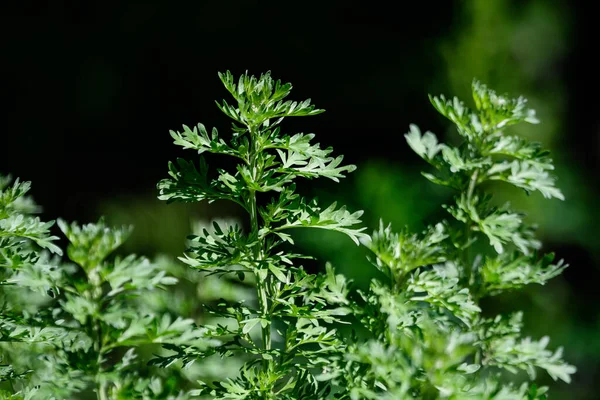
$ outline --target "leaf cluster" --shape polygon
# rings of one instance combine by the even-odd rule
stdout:
[[[313,116],[322,112],[309,102],[287,100],[293,86],[273,79],[269,72],[256,77],[246,73],[235,79],[229,71],[218,75],[232,99],[216,102],[219,109],[232,120],[231,132],[225,136],[200,124],[170,132],[175,144],[197,153],[197,160],[179,159],[169,165],[169,177],[158,182],[159,198],[168,202],[231,201],[245,210],[245,221],[213,221],[196,227],[178,264],[117,252],[132,231],[130,227],[109,227],[103,220],[87,225],[57,221],[68,242],[65,261],[49,224],[34,216],[40,209],[27,195],[29,183],[0,176],[0,399],[63,399],[95,394],[98,399],[180,399],[199,398],[251,400],[340,399],[545,399],[549,388],[536,385],[537,374],[543,370],[553,379],[569,383],[576,368],[563,360],[562,349],[550,350],[548,336],[536,340],[524,335],[522,311],[496,315],[485,314],[481,299],[549,281],[568,267],[562,260],[555,262],[553,254],[540,254],[541,244],[523,212],[496,202],[493,194],[498,182],[549,198],[565,199],[555,184],[552,161],[541,145],[505,132],[516,123],[539,123],[525,99],[500,95],[475,80],[472,87],[474,107],[470,108],[457,98],[429,97],[435,109],[454,124],[461,142],[453,147],[413,125],[405,136],[409,146],[433,168],[422,174],[431,182],[454,189],[453,200],[443,206],[449,217],[416,234],[405,229],[397,233],[383,223],[369,236],[361,225],[362,211],[353,212],[338,203],[323,205],[296,192],[297,179],[327,178],[336,183],[356,168],[315,141],[315,133],[286,133],[282,126],[286,117]],[[338,232],[371,251],[370,261],[379,274],[364,291],[353,290],[351,282],[326,262],[321,273],[309,273],[303,266],[312,256],[296,249],[293,230],[305,228]],[[193,310],[197,299],[166,289],[182,282],[199,292],[206,314],[196,320],[182,317],[181,309]],[[239,372],[218,377],[206,371],[213,362],[239,364]],[[230,158],[234,168],[210,170],[206,157]],[[185,373],[198,379],[196,386],[182,384]],[[148,349],[155,354],[148,363]]]
[[[520,122],[537,123],[534,111],[527,108],[525,99],[502,96],[476,81],[472,84],[475,109],[470,109],[457,98],[429,97],[436,110],[455,124],[462,141],[457,147],[440,143],[432,132],[423,133],[413,124],[405,136],[410,147],[434,168],[436,172],[423,174],[429,181],[455,189],[454,203],[443,206],[454,219],[440,222],[419,235],[406,232],[396,233],[382,224],[366,244],[373,252],[373,263],[384,275],[386,279],[373,281],[368,291],[361,294],[364,303],[354,310],[371,335],[349,346],[342,371],[337,376],[340,385],[349,388],[348,399],[442,398],[455,399],[545,399],[547,388],[535,385],[536,370],[544,370],[555,380],[569,382],[576,368],[562,360],[562,349],[548,350],[549,337],[536,340],[522,336],[522,312],[488,318],[483,317],[480,298],[520,289],[531,283],[542,284],[561,273],[566,266],[562,261],[555,263],[553,253],[539,257],[540,242],[535,238],[534,227],[526,224],[523,213],[512,210],[509,204],[495,205],[488,181],[502,181],[529,192],[538,191],[546,198],[564,199],[549,171],[554,168],[547,152],[538,144],[504,133],[507,128]],[[530,381],[516,387],[503,371],[514,373],[525,371]],[[487,246],[473,247],[480,239],[488,242]]]
[[[232,134],[226,139],[213,129],[210,134],[202,123],[192,129],[184,125],[182,132],[170,132],[175,144],[196,151],[201,157],[197,164],[181,159],[169,165],[170,177],[158,183],[161,199],[171,201],[229,200],[238,204],[247,212],[249,231],[238,225],[223,226],[215,222],[213,227],[189,238],[190,246],[181,260],[193,268],[219,277],[236,276],[239,280],[250,279],[256,286],[256,301],[249,303],[224,301],[211,311],[227,323],[204,326],[223,343],[204,352],[191,351],[188,347],[171,348],[177,353],[158,361],[164,366],[178,359],[188,362],[218,354],[225,357],[241,354],[248,358],[238,377],[207,384],[197,393],[215,398],[232,399],[324,399],[331,390],[330,384],[319,379],[318,371],[326,369],[331,359],[340,358],[344,348],[333,324],[344,322],[342,317],[350,312],[347,282],[329,266],[323,275],[308,274],[301,265],[302,260],[311,257],[290,251],[287,246],[295,244],[290,230],[301,228],[318,228],[344,233],[357,243],[367,237],[358,226],[362,212],[351,212],[335,203],[323,208],[316,199],[308,200],[297,193],[294,181],[299,178],[328,178],[336,182],[355,169],[353,165],[342,165],[343,156],[331,156],[333,150],[314,143],[314,134],[285,134],[280,125],[288,117],[316,115],[323,111],[314,108],[308,99],[300,102],[285,100],[293,87],[272,79],[269,73],[257,77],[244,74],[235,80],[230,72],[218,75],[233,99],[232,105],[227,100],[217,103],[220,110],[233,120]],[[234,157],[238,163],[233,173],[217,169],[218,176],[210,179],[205,153]],[[257,202],[257,193],[275,192],[270,201]]]
[[[70,261],[51,256],[48,251],[63,254],[48,231],[52,223],[44,223],[30,214],[38,210],[26,195],[30,184],[4,179],[0,194],[0,251],[2,263],[2,312],[0,319],[1,350],[6,363],[2,370],[2,380],[8,382],[15,392],[6,398],[72,398],[94,391],[99,398],[182,399],[187,395],[172,382],[164,381],[141,368],[136,353],[137,349],[158,344],[185,344],[203,349],[216,343],[206,336],[206,331],[197,327],[192,320],[153,312],[136,299],[174,284],[178,281],[145,258],[134,255],[116,256],[110,255],[128,238],[131,227],[110,228],[102,220],[94,224],[80,225],[59,220],[58,225],[69,242],[66,251]]]

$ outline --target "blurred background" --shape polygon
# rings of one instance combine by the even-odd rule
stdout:
[[[552,151],[565,202],[509,191],[498,194],[537,221],[544,247],[572,266],[545,287],[529,287],[525,292],[492,299],[488,307],[499,310],[525,309],[528,333],[534,336],[550,334],[553,346],[564,345],[567,360],[579,368],[572,385],[553,384],[552,399],[597,399],[597,378],[600,374],[600,264],[599,222],[600,122],[596,53],[599,39],[591,1],[477,0],[395,3],[235,1],[54,2],[46,4],[2,4],[1,8],[3,117],[0,121],[0,172],[33,181],[33,196],[44,208],[44,219],[63,218],[87,223],[105,214],[109,222],[135,224],[136,230],[124,250],[154,256],[174,257],[182,252],[192,224],[216,218],[238,218],[244,214],[227,204],[168,205],[156,199],[156,183],[167,175],[167,162],[178,157],[195,158],[173,145],[167,130],[201,122],[227,133],[230,123],[213,102],[227,96],[217,77],[217,71],[262,73],[270,69],[274,77],[293,83],[293,100],[309,98],[327,113],[314,117],[289,120],[284,126],[289,132],[314,132],[322,144],[331,146],[359,169],[339,185],[315,181],[305,182],[300,191],[365,211],[364,221],[371,231],[382,220],[398,229],[420,230],[429,222],[445,217],[439,205],[451,195],[419,176],[427,167],[406,145],[403,136],[411,122],[444,138],[454,135],[449,124],[431,108],[426,94],[456,95],[469,101],[470,83],[475,77],[498,91],[527,97],[543,123],[518,129],[517,133],[541,142]],[[361,251],[340,235],[313,232],[297,237],[301,247],[352,277],[358,287],[365,287],[372,272]]]

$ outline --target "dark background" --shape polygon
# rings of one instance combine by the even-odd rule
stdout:
[[[275,77],[294,83],[296,98],[310,97],[329,112],[310,121],[310,128],[355,164],[374,157],[400,162],[415,161],[401,139],[411,121],[439,132],[445,124],[428,105],[426,95],[448,89],[444,73],[447,67],[438,49],[440,41],[455,35],[462,22],[461,8],[469,1],[413,2],[406,8],[384,3],[320,2],[218,1],[172,2],[54,2],[44,5],[23,2],[18,9],[2,10],[2,87],[5,116],[2,120],[2,169],[36,182],[38,198],[49,214],[72,218],[87,214],[86,206],[117,193],[149,191],[165,173],[166,162],[178,154],[167,131],[202,121],[226,129],[229,125],[213,104],[225,94],[215,72],[228,69],[235,73],[272,71]],[[596,53],[598,40],[591,4],[581,1],[564,4],[571,29],[567,52],[545,72],[567,85],[565,126],[569,128],[560,137],[561,150],[588,172],[589,186],[597,186],[599,166],[599,109]],[[509,11],[518,14],[523,2],[505,2]],[[492,47],[504,38],[495,38],[486,45]],[[471,76],[461,84],[468,89]]]
[[[291,132],[316,132],[321,143],[332,146],[360,170],[339,186],[311,182],[304,189],[366,210],[365,223],[373,229],[379,218],[416,229],[434,214],[446,194],[438,192],[417,174],[425,165],[412,154],[402,137],[411,122],[445,137],[449,126],[429,105],[427,93],[468,94],[472,78],[478,78],[501,92],[527,95],[543,123],[524,132],[553,150],[561,185],[568,199],[560,205],[535,198],[519,202],[540,225],[540,234],[547,246],[571,264],[565,275],[552,284],[506,302],[531,311],[531,334],[552,333],[554,345],[565,344],[567,359],[579,367],[573,387],[559,386],[555,398],[594,398],[594,375],[600,375],[599,243],[597,239],[600,138],[597,19],[590,1],[459,1],[430,2],[290,2],[274,1],[84,2],[21,3],[1,6],[3,115],[0,128],[0,173],[8,173],[33,182],[33,196],[44,208],[44,218],[90,221],[105,213],[116,222],[135,223],[138,227],[134,249],[149,253],[179,251],[190,215],[236,214],[228,208],[170,208],[155,200],[155,184],[167,175],[167,161],[180,156],[193,157],[173,146],[168,130],[202,122],[226,132],[230,124],[213,102],[227,95],[216,75],[218,71],[262,73],[270,69],[275,77],[293,83],[292,99],[310,98],[327,113],[312,118],[293,120],[284,126]]]

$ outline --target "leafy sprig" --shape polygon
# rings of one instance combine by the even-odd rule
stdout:
[[[188,202],[229,200],[247,212],[247,221],[214,221],[193,231],[179,265],[132,255],[114,254],[131,233],[131,227],[109,228],[102,219],[96,224],[57,223],[68,240],[66,262],[48,224],[34,215],[40,209],[27,195],[29,183],[0,176],[0,399],[63,399],[92,394],[99,399],[350,399],[546,399],[547,388],[534,383],[541,369],[553,379],[569,383],[576,368],[564,361],[561,348],[550,350],[548,336],[537,340],[524,336],[521,311],[484,318],[481,299],[550,280],[568,267],[562,260],[555,262],[553,254],[540,255],[541,244],[523,213],[496,202],[490,189],[496,181],[550,198],[565,199],[552,177],[553,163],[543,146],[504,132],[516,123],[539,123],[525,99],[500,95],[475,80],[473,84],[474,109],[455,98],[429,97],[434,108],[453,123],[463,141],[455,147],[439,142],[436,136],[413,125],[405,136],[410,147],[435,169],[423,174],[430,181],[456,190],[452,203],[443,206],[451,217],[415,234],[406,229],[398,233],[382,223],[370,237],[360,225],[362,212],[352,212],[334,203],[323,207],[317,199],[306,199],[296,191],[296,179],[325,177],[335,182],[356,168],[314,141],[315,134],[284,134],[281,126],[286,117],[321,114],[309,101],[287,101],[292,86],[273,80],[268,72],[258,77],[243,73],[237,80],[228,72],[218,75],[233,99],[216,104],[233,121],[231,133],[225,136],[200,124],[170,132],[175,144],[198,153],[199,162],[181,159],[169,164],[169,177],[158,183],[160,200]],[[312,257],[294,250],[294,229],[314,228],[342,233],[355,243],[365,245],[372,253],[370,260],[380,274],[365,291],[353,291],[350,281],[326,263],[324,273],[308,273],[301,264]],[[179,315],[177,302],[193,307],[177,293],[167,296],[164,290],[178,283],[179,276],[201,291],[205,302],[201,325]],[[212,360],[228,358],[240,363],[239,373],[223,376],[201,372],[194,389],[178,379],[195,364],[205,372]],[[209,170],[205,155],[227,156],[237,163],[234,168]],[[521,384],[511,383],[510,374],[521,372],[529,379]],[[147,366],[143,354],[156,352]]]
[[[555,351],[547,350],[548,337],[536,340],[522,336],[522,313],[483,319],[479,299],[518,289],[530,283],[542,284],[561,273],[567,266],[561,261],[554,263],[552,253],[541,257],[537,254],[541,244],[535,237],[534,227],[527,224],[523,213],[512,210],[509,204],[496,205],[487,183],[500,180],[529,192],[537,191],[547,198],[565,199],[551,174],[553,166],[548,153],[540,145],[522,138],[504,134],[507,128],[520,122],[539,123],[523,97],[513,99],[500,95],[475,80],[473,84],[474,110],[456,98],[429,97],[437,111],[454,123],[463,141],[456,147],[440,143],[432,132],[423,133],[413,124],[405,136],[410,147],[422,158],[434,167],[435,173],[422,173],[430,181],[456,190],[453,204],[443,206],[455,221],[442,221],[419,235],[403,232],[399,234],[382,225],[365,244],[374,252],[373,263],[385,276],[385,281],[373,281],[368,292],[362,293],[363,303],[356,305],[355,313],[370,333],[365,338],[348,347],[345,364],[340,363],[336,380],[350,392],[341,398],[359,399],[438,398],[533,399],[546,398],[547,389],[528,382],[518,387],[499,374],[500,369],[511,372],[526,371],[532,382],[536,377],[536,370],[543,369],[555,380],[570,382],[575,368],[562,360],[562,348]],[[477,247],[480,253],[474,251],[474,242],[485,239],[490,246]]]
[[[48,230],[52,223],[43,223],[28,213],[39,210],[32,201],[24,198],[30,184],[16,181],[11,185],[4,179],[0,199],[0,253],[2,257],[2,312],[0,316],[0,336],[5,345],[1,350],[9,364],[2,368],[2,379],[10,384],[13,393],[1,398],[42,398],[63,399],[92,392],[99,399],[135,398],[146,399],[184,399],[190,394],[166,384],[157,377],[145,377],[136,358],[136,351],[143,346],[168,344],[175,345],[182,344],[201,349],[218,344],[189,319],[154,313],[133,300],[176,283],[176,279],[145,258],[132,255],[123,257],[110,255],[128,238],[131,227],[110,228],[101,220],[95,224],[80,225],[59,220],[58,224],[69,241],[66,253],[72,262],[67,263],[49,255],[48,250],[62,254]]]
[[[242,353],[249,357],[239,376],[216,384],[206,384],[199,394],[226,399],[272,399],[323,398],[331,389],[329,383],[317,380],[317,370],[327,368],[330,356],[342,353],[343,343],[330,325],[349,312],[345,279],[329,268],[324,276],[307,274],[300,263],[305,256],[284,250],[283,243],[294,244],[290,230],[300,228],[318,228],[344,233],[357,243],[367,237],[359,226],[362,212],[351,212],[335,203],[322,208],[316,199],[308,201],[296,193],[294,182],[297,178],[328,178],[336,182],[355,169],[353,165],[342,165],[343,156],[333,157],[331,148],[323,148],[313,141],[315,134],[283,134],[280,124],[286,117],[315,115],[322,112],[310,104],[310,100],[300,102],[285,100],[293,87],[272,79],[269,72],[258,77],[244,74],[236,80],[230,72],[219,74],[222,83],[233,98],[233,104],[225,100],[216,104],[233,122],[233,133],[225,140],[214,128],[210,135],[201,123],[194,130],[184,126],[183,132],[171,132],[175,144],[202,154],[211,153],[234,157],[238,162],[234,172],[217,170],[218,176],[210,179],[206,162],[201,155],[198,170],[188,161],[178,160],[178,167],[170,164],[171,177],[158,183],[161,199],[171,201],[231,200],[241,206],[248,213],[249,231],[237,226],[226,227],[215,224],[213,229],[191,237],[191,245],[182,260],[193,268],[221,276],[234,275],[242,279],[249,273],[256,285],[256,302],[252,304],[223,304],[212,312],[230,321],[229,325],[208,327],[214,334],[221,337],[224,344],[207,352],[192,352],[186,347],[172,348],[177,354],[158,362],[167,364],[177,359],[205,358],[217,352],[223,356]],[[257,193],[277,192],[270,202],[258,204]]]

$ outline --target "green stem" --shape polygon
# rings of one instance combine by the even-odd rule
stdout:
[[[108,399],[107,389],[105,383],[102,383],[98,389],[97,392],[97,399],[100,400],[108,400],[109,398]]]
[[[98,400],[108,400],[108,396],[106,382],[99,379],[102,372],[103,372],[102,363],[102,358],[105,351],[104,344],[104,339],[101,325],[100,321],[96,321],[95,326],[94,326],[97,338],[95,346],[97,353],[96,365],[97,369],[96,374],[96,381],[98,385],[96,391]]]
[[[91,332],[91,337],[95,337],[94,349],[97,353],[96,362],[96,394],[98,400],[108,400],[108,390],[106,382],[103,381],[100,376],[103,372],[102,363],[102,358],[105,351],[105,343],[103,330],[100,320],[96,319],[95,321],[90,321],[88,325]],[[102,282],[97,270],[98,270],[99,266],[95,266],[88,271],[84,269],[86,273],[89,282],[93,285],[92,289],[84,294],[88,299],[98,304],[98,309],[102,309],[101,299],[103,295],[102,287]]]
[[[249,207],[251,227],[251,237],[258,240],[258,217],[256,197],[256,192],[253,190],[249,190]],[[259,259],[258,258],[260,251],[260,244],[259,242],[253,246],[255,259]]]
[[[253,247],[254,258],[260,263],[261,257],[262,240],[258,239],[258,219],[256,201],[256,193],[252,190],[250,190],[250,208],[251,230],[251,237],[255,238],[257,242]],[[257,291],[260,313],[261,311],[261,317],[265,318],[268,314],[268,303],[266,287],[267,279],[268,275],[257,274]],[[264,349],[269,350],[271,349],[271,344],[270,323],[267,317],[267,322],[265,326],[261,325],[262,333],[262,338]],[[257,268],[262,268],[259,264]]]
[[[465,244],[466,246],[464,250],[465,265],[469,274],[468,280],[471,287],[475,284],[475,274],[472,268],[472,264],[470,255],[471,229],[471,224],[466,222],[465,227]],[[477,184],[479,170],[476,169],[471,176],[468,188],[467,197],[467,203],[470,207],[475,188]]]
[[[475,188],[477,183],[479,170],[475,170],[470,179],[467,196],[467,199],[469,203],[471,202],[474,191]]]
[[[268,301],[266,288],[268,275],[257,274],[257,291],[259,306],[261,317],[266,319],[266,324],[261,326],[263,347],[266,351],[271,349],[271,325],[268,316],[269,312],[268,307]],[[249,206],[251,229],[250,237],[257,241],[253,246],[253,254],[255,259],[260,263],[262,255],[263,242],[259,235],[259,225],[257,203],[255,190],[249,188]],[[253,127],[248,127],[250,137],[249,164],[250,172],[254,182],[258,182],[258,170],[257,159],[258,153],[255,134]],[[262,268],[260,264],[256,268]]]
[[[478,365],[482,365],[481,354],[481,350],[482,349],[478,348],[475,354],[474,363]]]

